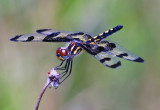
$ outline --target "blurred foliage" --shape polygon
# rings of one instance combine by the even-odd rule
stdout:
[[[95,34],[96,35],[119,24],[124,25],[124,29],[109,37],[108,39],[115,41],[146,60],[145,64],[142,64],[121,60],[123,65],[121,69],[113,69],[107,68],[85,52],[78,57],[74,58],[72,75],[56,90],[52,89],[47,89],[40,106],[40,110],[46,109],[49,110],[106,110],[158,110],[160,107],[160,68],[158,67],[160,60],[160,47],[159,43],[160,39],[159,35],[160,23],[159,19],[160,15],[159,0],[92,0],[25,0],[0,0],[0,61],[0,110],[28,110],[34,108],[39,94],[45,82],[47,77],[45,74],[46,72],[60,63],[55,56],[55,50],[60,46],[66,45],[61,43],[20,43],[10,42],[8,38],[19,34],[35,32],[36,29],[51,28],[59,30],[74,31],[83,31]]]

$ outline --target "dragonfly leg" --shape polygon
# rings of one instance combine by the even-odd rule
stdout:
[[[61,64],[56,67],[55,66],[55,70],[66,70],[67,62],[67,60],[65,66],[63,67],[59,67],[63,65],[64,61],[62,61]]]
[[[73,60],[72,59],[69,59],[69,63],[68,63],[68,66],[65,72],[64,72],[62,77],[66,76],[60,83],[60,84],[66,79],[69,77],[72,71],[72,63],[73,63]],[[69,69],[69,72],[68,72]],[[68,73],[68,76],[67,73]],[[67,76],[66,75],[67,75]]]
[[[61,78],[65,76],[67,73],[69,69],[70,64],[70,60],[69,58],[66,62],[66,66],[65,64],[66,68],[66,70],[60,74],[62,75]]]
[[[61,65],[59,65],[56,67],[54,68],[57,68],[61,66],[64,62],[63,60],[60,64]]]

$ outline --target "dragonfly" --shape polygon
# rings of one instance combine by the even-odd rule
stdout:
[[[85,50],[87,52],[94,57],[101,63],[106,66],[110,68],[116,69],[121,67],[121,63],[120,58],[131,61],[136,62],[143,63],[144,61],[142,58],[124,48],[124,47],[112,41],[108,40],[104,40],[104,39],[123,28],[123,25],[118,25],[96,36],[93,35],[89,33],[83,32],[76,32],[64,31],[49,29],[42,29],[36,30],[36,33],[25,34],[23,35],[18,35],[9,39],[12,41],[19,42],[68,42],[67,46],[65,47],[60,47],[56,50],[56,54],[57,58],[61,61],[60,65],[59,65],[53,69],[58,70],[62,70],[64,71],[60,74],[63,81],[59,82],[59,79],[56,78],[57,82],[60,83],[64,81],[68,76],[70,76],[72,70],[73,58],[78,55]]]

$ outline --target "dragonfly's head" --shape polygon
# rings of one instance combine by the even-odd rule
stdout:
[[[68,50],[66,49],[62,49],[61,47],[56,50],[56,55],[59,60],[64,61],[67,59],[68,59]]]

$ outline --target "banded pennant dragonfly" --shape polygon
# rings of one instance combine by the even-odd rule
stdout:
[[[124,27],[121,25],[119,25],[102,33],[96,36],[93,35],[85,32],[75,32],[63,31],[48,29],[41,29],[36,31],[36,33],[26,34],[22,35],[18,35],[12,38],[10,38],[11,41],[20,42],[69,42],[68,46],[66,47],[61,47],[56,50],[56,55],[58,59],[62,61],[60,65],[56,67],[55,66],[55,70],[62,70],[64,71],[60,74],[63,79],[61,82],[62,82],[71,74],[72,68],[73,58],[78,55],[84,50],[86,51],[98,60],[104,65],[111,68],[117,68],[121,67],[121,63],[119,58],[120,58],[131,61],[143,63],[144,61],[142,58],[130,52],[118,44],[111,41],[105,40],[103,40],[112,34],[122,29]],[[59,78],[58,76],[58,81],[56,82],[59,82]],[[64,64],[64,61],[65,62],[67,63]]]

